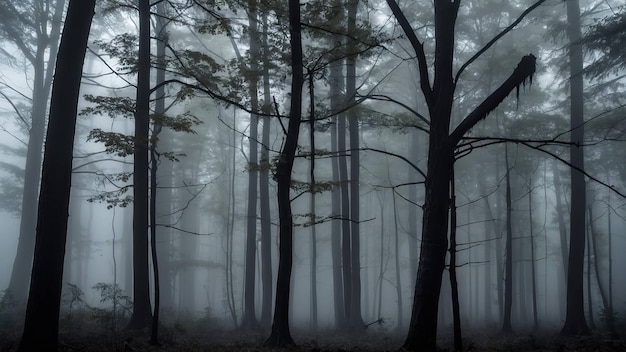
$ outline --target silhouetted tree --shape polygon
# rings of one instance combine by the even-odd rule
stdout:
[[[58,324],[61,295],[71,181],[73,150],[77,110],[82,72],[92,18],[93,18],[96,0],[74,0],[70,1],[61,39],[52,90],[50,114],[45,146],[37,222],[34,258],[30,289],[26,312],[24,329],[18,352],[38,351],[58,351]]]
[[[422,239],[419,265],[416,282],[411,320],[408,335],[403,347],[408,350],[435,351],[439,299],[448,241],[448,224],[450,199],[449,188],[455,156],[454,152],[458,143],[465,134],[499,105],[510,92],[526,82],[535,72],[535,56],[529,55],[524,57],[507,80],[472,111],[450,133],[451,115],[456,84],[463,70],[507,32],[513,28],[520,20],[514,22],[480,50],[460,68],[455,77],[453,73],[453,64],[455,45],[455,25],[461,0],[434,2],[434,26],[435,44],[434,77],[431,84],[430,75],[423,44],[418,38],[395,0],[386,0],[417,55],[420,77],[420,86],[430,114],[428,157],[425,184],[425,199],[423,208]],[[522,13],[522,18],[543,1],[539,1]]]
[[[298,142],[302,111],[303,65],[300,6],[299,0],[289,0],[289,23],[292,77],[290,112],[286,138],[279,158],[275,176],[278,184],[278,200],[280,228],[279,233],[279,255],[278,274],[276,288],[275,308],[271,334],[265,344],[272,346],[294,345],[289,328],[289,311],[290,281],[293,258],[293,226],[290,193],[293,165]]]
[[[139,38],[137,76],[135,122],[133,180],[133,304],[133,312],[127,328],[131,329],[138,329],[146,327],[151,323],[152,316],[149,292],[148,245],[148,150],[150,103],[150,0],[138,0],[139,18]]]
[[[569,0],[566,2],[568,23],[570,83],[570,111],[571,143],[570,147],[571,181],[570,239],[567,272],[567,292],[566,319],[562,330],[562,334],[588,334],[589,330],[585,320],[583,297],[583,278],[584,266],[585,232],[586,185],[583,172],[584,168],[584,156],[582,144],[584,138],[583,91],[583,62],[581,40],[580,8],[578,0]]]

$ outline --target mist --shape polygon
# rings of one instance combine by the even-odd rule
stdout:
[[[108,1],[96,2],[80,78],[77,115],[56,117],[54,99],[69,89],[70,77],[57,74],[66,62],[61,39],[71,33],[70,0],[30,0],[17,4],[0,1],[0,221],[3,225],[0,253],[0,343],[4,351],[28,351],[36,340],[51,351],[71,346],[93,350],[253,350],[291,347],[306,350],[428,351],[566,349],[623,350],[626,284],[619,271],[626,266],[626,238],[624,136],[624,4],[620,1],[517,1],[498,4],[481,2],[309,1],[186,2]],[[69,167],[50,153],[56,144],[53,125],[75,130]],[[45,203],[54,196],[44,176],[61,170],[72,176],[68,202]],[[66,249],[45,251],[46,239]],[[65,215],[45,223],[52,210]]]

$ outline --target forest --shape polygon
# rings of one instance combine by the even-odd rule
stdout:
[[[0,242],[0,351],[8,351],[456,351],[626,351],[626,282],[620,273],[626,261],[626,161],[623,152],[626,139],[626,3],[622,0],[405,1],[395,0],[0,0],[0,221],[4,228]]]

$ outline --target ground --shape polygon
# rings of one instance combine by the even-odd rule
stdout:
[[[59,351],[80,351],[89,352],[112,351],[137,352],[190,352],[213,351],[218,352],[237,351],[263,352],[278,351],[344,352],[359,351],[399,351],[405,335],[379,331],[368,331],[358,335],[343,336],[333,333],[321,333],[317,335],[294,332],[293,336],[298,346],[284,349],[279,349],[262,346],[267,334],[262,332],[218,331],[211,332],[198,330],[188,331],[181,326],[163,327],[161,334],[161,344],[155,346],[148,343],[150,335],[148,331],[120,332],[114,334],[81,332],[61,333]],[[529,334],[489,334],[475,332],[464,336],[464,351],[508,351],[512,352],[533,351],[583,352],[590,351],[626,351],[626,343],[625,339],[611,340],[600,334],[594,334],[584,337],[565,337],[555,333]],[[3,331],[0,335],[0,351],[5,352],[15,351],[19,342],[19,333]],[[444,331],[439,342],[442,351],[452,351],[452,339]]]

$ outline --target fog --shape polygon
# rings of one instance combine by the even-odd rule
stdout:
[[[297,344],[328,344],[337,348],[358,348],[370,343],[383,350],[410,346],[412,307],[438,298],[436,332],[441,348],[451,348],[454,331],[453,296],[457,282],[460,325],[468,341],[497,338],[560,336],[568,314],[568,257],[578,250],[570,250],[575,198],[581,191],[571,179],[576,170],[584,171],[584,253],[581,272],[577,263],[574,272],[583,279],[583,319],[598,339],[625,335],[626,283],[622,277],[626,244],[623,63],[598,64],[622,49],[622,30],[599,45],[595,25],[625,14],[622,1],[580,1],[584,54],[584,139],[574,142],[570,118],[573,99],[565,3],[548,0],[526,15],[532,1],[497,4],[462,2],[456,22],[452,64],[450,125],[445,138],[454,135],[485,100],[533,53],[538,66],[520,80],[450,147],[433,148],[432,137],[437,128],[438,68],[435,57],[437,34],[432,1],[399,5],[422,44],[423,61],[389,2],[357,2],[354,23],[347,3],[302,2],[303,93],[302,114],[290,182],[293,240],[288,323]],[[150,129],[145,157],[155,161],[145,173],[156,178],[156,187],[139,203],[133,198],[138,66],[138,14],[132,2],[105,1],[97,4],[84,65],[76,129],[59,324],[60,336],[84,336],[88,330],[110,338],[105,345],[109,350],[122,349],[123,333],[130,330],[136,293],[137,233],[133,209],[140,206],[155,212],[142,229],[155,229],[159,276],[159,298],[156,302],[153,257],[148,256],[150,309],[159,303],[161,329],[189,342],[207,335],[259,347],[275,326],[280,255],[279,176],[290,124],[294,122],[290,30],[286,4],[256,0],[245,4],[173,1],[151,5]],[[0,66],[0,222],[3,226],[0,248],[0,329],[13,340],[6,350],[13,350],[24,323],[35,236],[36,204],[24,192],[39,189],[41,166],[42,147],[33,152],[28,141],[35,137],[37,107],[49,110],[50,94],[35,77],[51,76],[58,42],[41,43],[32,23],[44,23],[49,37],[64,27],[52,16],[60,0],[28,0],[23,5],[0,4]],[[439,176],[428,173],[450,148],[454,187],[445,202],[446,216],[438,233],[447,247],[440,292],[432,286],[416,288],[416,280],[427,280],[433,260],[421,253],[429,215],[423,209],[435,209],[427,191]],[[569,153],[584,148],[584,165],[577,165]],[[450,255],[454,253],[456,282],[450,280]],[[514,334],[504,333],[508,313]],[[32,22],[15,14],[28,14],[33,5]],[[489,41],[504,30],[508,33],[495,43]],[[28,185],[28,173],[37,175],[35,183]],[[20,21],[24,34],[11,30]],[[35,171],[28,168],[27,159],[35,160]]]

